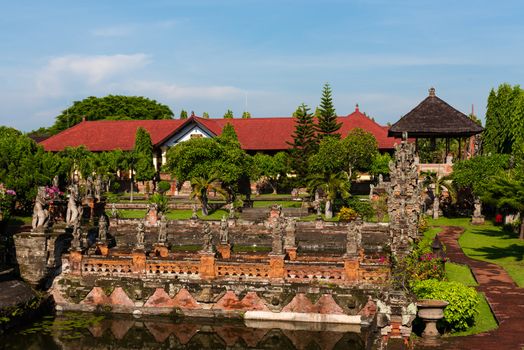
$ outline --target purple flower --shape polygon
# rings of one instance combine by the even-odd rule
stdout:
[[[16,192],[14,190],[8,189],[7,191],[6,189],[6,194],[13,195],[11,196],[16,196]]]

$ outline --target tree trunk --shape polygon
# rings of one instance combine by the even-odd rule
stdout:
[[[332,219],[333,215],[331,200],[327,199],[325,205],[325,218],[328,219]]]
[[[520,232],[519,237],[520,239],[524,239],[524,211],[521,211],[520,214]]]
[[[207,197],[202,197],[201,201],[202,209],[202,215],[204,216],[208,216],[208,202]]]
[[[274,183],[270,181],[270,185],[273,191],[272,194],[275,195],[277,194],[277,187]]]
[[[130,179],[131,180],[130,187],[131,185],[130,192],[130,202],[133,202],[133,191],[134,193],[133,184],[133,176],[131,176]]]

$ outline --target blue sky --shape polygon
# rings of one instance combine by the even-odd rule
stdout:
[[[381,123],[394,122],[426,97],[428,88],[434,85],[438,96],[467,114],[473,103],[478,114],[483,118],[488,92],[501,83],[520,84],[524,76],[524,1],[478,1],[326,0],[322,1],[294,0],[177,1],[173,0],[127,1],[0,1],[0,123],[26,131],[53,124],[55,116],[74,102],[89,96],[104,96],[108,94],[142,95],[168,105],[177,116],[182,108],[200,115],[206,110],[213,117],[221,117],[229,107],[238,117],[246,107],[254,117],[289,116],[302,101],[314,108],[318,104],[323,83],[328,82],[332,85],[335,107],[340,116],[353,112],[355,104]]]

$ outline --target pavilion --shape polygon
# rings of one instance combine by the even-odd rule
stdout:
[[[402,137],[403,133],[407,132],[409,138],[414,138],[418,149],[418,138],[429,138],[434,146],[437,138],[442,138],[446,140],[446,159],[450,152],[450,139],[459,139],[459,147],[458,156],[462,158],[461,139],[468,138],[480,133],[485,129],[473,121],[467,116],[436,96],[434,88],[429,88],[429,96],[389,128],[388,136],[397,137]]]

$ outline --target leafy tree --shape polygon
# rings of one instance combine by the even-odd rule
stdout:
[[[196,198],[200,201],[202,214],[204,216],[208,216],[209,213],[208,194],[211,191],[215,191],[220,194],[225,196],[226,192],[222,188],[219,180],[215,178],[210,178],[196,177],[191,180],[191,186],[192,190],[190,194],[190,198]]]
[[[251,116],[250,112],[246,111],[244,111],[242,115],[242,119],[247,119],[251,118]]]
[[[333,173],[317,174],[310,177],[309,180],[308,187],[313,191],[320,189],[324,192],[326,197],[325,206],[325,217],[330,220],[333,216],[333,201],[339,196],[346,200],[350,195],[350,180],[348,175],[344,170],[339,172]]]
[[[272,156],[262,153],[258,153],[253,157],[254,167],[255,168],[254,173],[257,177],[261,177],[261,176],[266,178],[273,191],[273,195],[277,193],[277,186],[279,178],[286,175],[289,169],[288,164],[288,157],[287,153],[283,152],[279,152]]]
[[[366,171],[370,169],[374,158],[378,155],[378,146],[375,137],[370,133],[360,128],[355,128],[349,132],[346,138],[342,140],[342,146],[346,154],[347,167],[346,170],[351,179],[355,170]]]
[[[305,104],[301,104],[293,114],[295,122],[295,129],[293,135],[293,142],[287,142],[291,147],[292,166],[300,180],[306,177],[307,171],[307,163],[308,159],[317,148],[315,132],[315,127],[313,117],[309,110],[310,110]]]
[[[76,147],[65,147],[64,150],[59,152],[58,154],[63,160],[71,181],[74,179],[75,174],[80,174],[84,178],[85,178],[92,174],[94,170],[93,163],[93,153],[88,150],[85,146],[80,146]]]
[[[226,119],[230,119],[234,118],[233,114],[233,110],[232,112],[229,108],[225,114],[224,114],[223,118]]]
[[[452,176],[453,181],[456,186],[461,189],[468,189],[476,196],[482,196],[489,186],[488,180],[509,168],[510,162],[510,155],[493,154],[491,155],[487,155],[477,156],[467,160],[460,161],[454,164]]]
[[[325,174],[336,173],[344,171],[348,168],[347,153],[343,145],[342,141],[335,137],[324,137],[321,141],[317,152],[310,157],[308,161],[309,165],[309,173],[314,174]]]
[[[423,186],[430,189],[433,194],[433,219],[439,219],[439,214],[440,202],[443,192],[443,191],[447,191],[451,197],[453,203],[454,201],[455,203],[457,194],[450,177],[446,176],[441,176],[437,173],[433,172],[425,172],[421,174],[425,177],[423,182]]]
[[[109,95],[101,98],[92,96],[80,101],[76,101],[69,107],[56,117],[55,123],[48,131],[50,135],[57,133],[81,122],[83,117],[89,120],[116,119],[170,119],[174,116],[170,108],[153,100],[144,97],[113,95]]]
[[[180,113],[180,119],[186,119],[188,118],[188,114],[187,111],[186,111],[182,109]]]
[[[503,84],[498,87],[496,92],[492,89],[489,95],[486,114],[486,128],[483,137],[483,147],[485,152],[492,153],[504,153],[508,154],[514,152],[519,149],[524,142],[524,92],[519,85],[512,87],[508,84]]]
[[[520,213],[521,223],[519,233],[519,238],[524,240],[524,164],[521,164],[514,169],[491,178],[482,197],[483,201],[490,203],[502,208],[506,207],[514,210]]]
[[[391,155],[389,153],[385,153],[383,154],[377,153],[373,159],[371,163],[370,169],[370,173],[375,176],[377,176],[380,174],[385,175],[389,174],[389,164],[392,159]]]
[[[232,124],[228,123],[223,127],[223,129],[220,136],[219,141],[233,142],[237,142],[238,144],[238,136]]]
[[[31,211],[33,201],[36,195],[37,186],[49,185],[55,175],[64,176],[67,171],[63,161],[58,155],[44,151],[42,147],[37,145],[34,141],[17,130],[9,127],[0,126],[0,181],[7,189],[11,189],[16,192],[17,210],[26,213]]]
[[[207,112],[203,112],[202,117],[202,118],[209,119],[210,118],[208,113]]]
[[[317,133],[320,139],[324,137],[324,136],[329,135],[340,137],[341,136],[337,132],[343,124],[341,123],[337,123],[337,117],[333,103],[331,94],[332,92],[329,84],[327,82],[323,88],[321,100],[319,107],[319,114],[317,117],[318,122],[317,127]]]
[[[136,173],[136,179],[139,181],[146,181],[153,180],[156,173],[153,162],[153,147],[150,135],[144,128],[139,127],[136,132],[135,140],[134,151],[136,155],[136,163],[135,167]]]

